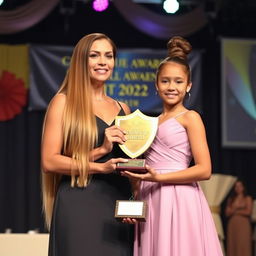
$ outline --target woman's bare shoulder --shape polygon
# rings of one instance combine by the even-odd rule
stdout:
[[[130,114],[131,112],[130,108],[129,107],[126,103],[122,102],[119,102],[123,109],[125,113],[126,114]]]
[[[62,115],[66,102],[66,95],[64,94],[60,94],[58,93],[52,98],[48,106],[47,113],[47,115],[54,116]]]
[[[59,93],[55,95],[51,100],[49,104],[49,107],[57,106],[61,106],[60,107],[65,105],[66,101],[66,95],[61,93]]]

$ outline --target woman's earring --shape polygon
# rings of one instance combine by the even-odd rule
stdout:
[[[158,90],[156,88],[155,95],[158,95]]]

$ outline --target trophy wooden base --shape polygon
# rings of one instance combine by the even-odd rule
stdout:
[[[115,218],[119,219],[128,218],[133,218],[142,221],[146,221],[146,217],[147,205],[146,201],[126,200],[118,200],[116,201],[115,214]]]
[[[128,162],[122,163],[117,163],[116,171],[122,171],[126,170],[131,172],[140,173],[146,173],[147,171],[146,167],[145,166],[145,159],[128,159]]]

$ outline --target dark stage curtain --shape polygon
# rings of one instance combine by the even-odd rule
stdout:
[[[25,108],[24,111],[13,119],[5,122],[0,122],[0,210],[0,232],[4,232],[8,228],[12,229],[12,232],[21,233],[36,229],[43,233],[44,227],[41,203],[40,176],[40,145],[42,124],[44,116],[44,112],[28,112]]]

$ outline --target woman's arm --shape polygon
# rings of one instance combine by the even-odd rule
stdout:
[[[235,214],[237,214],[245,216],[251,216],[253,205],[253,201],[251,196],[246,196],[245,201],[246,201],[246,205],[245,208],[239,208],[235,210]]]
[[[70,174],[71,168],[76,171],[78,170],[77,164],[70,158],[61,154],[61,150],[63,143],[62,118],[65,104],[66,100],[66,96],[62,94],[57,94],[51,101],[48,107],[45,119],[43,135],[42,134],[41,155],[41,164],[44,171],[49,172],[55,172],[65,174]]]
[[[234,214],[234,207],[232,206],[232,202],[230,197],[227,202],[227,205],[225,210],[225,214],[228,218],[229,217]]]
[[[62,120],[64,108],[66,100],[66,96],[63,94],[57,94],[52,100],[49,105],[48,110],[46,116],[44,130],[42,138],[41,151],[41,163],[42,167],[45,172],[52,172],[64,174],[69,175],[71,174],[71,169],[78,173],[78,167],[76,162],[69,157],[62,155],[61,152],[63,141]],[[89,165],[90,173],[105,173],[112,172],[116,167],[116,162],[123,162],[126,160],[119,158],[117,159],[112,159],[104,163],[96,163],[90,162]]]
[[[203,123],[199,114],[194,111],[189,111],[178,121],[186,128],[191,149],[195,164],[195,165],[184,170],[179,171],[175,172],[171,172],[162,174],[158,174],[153,168],[147,167],[148,171],[146,174],[135,174],[127,172],[124,172],[124,174],[130,174],[127,176],[135,177],[144,180],[160,182],[169,183],[180,184],[184,184],[197,181],[209,179],[211,175],[211,161],[208,147],[206,137],[205,129]]]

